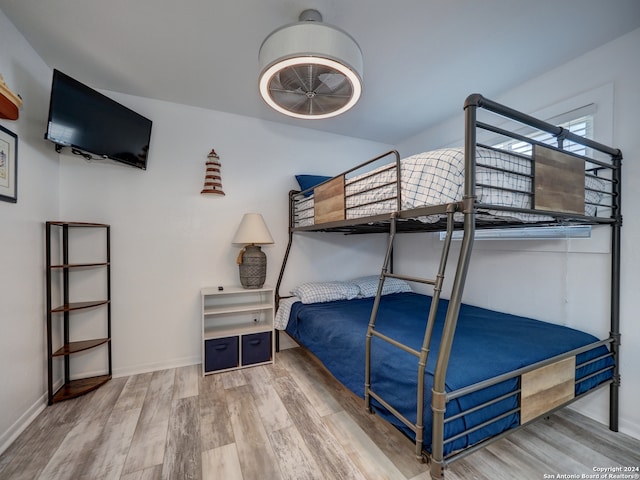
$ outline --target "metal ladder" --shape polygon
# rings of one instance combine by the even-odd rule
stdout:
[[[437,312],[453,232],[454,214],[459,208],[459,204],[454,203],[447,206],[447,221],[446,234],[440,260],[438,271],[435,279],[428,279],[395,274],[389,272],[389,265],[391,260],[394,242],[397,231],[398,213],[393,213],[390,222],[389,241],[379,281],[377,293],[374,302],[366,336],[365,365],[365,407],[371,413],[371,398],[375,399],[415,433],[415,453],[417,458],[422,460],[423,432],[424,374],[430,347],[431,338]],[[425,329],[422,346],[420,351],[411,348],[380,332],[375,330],[375,326],[384,282],[388,278],[395,278],[433,286],[433,296]],[[371,370],[371,339],[375,336],[413,355],[418,358],[417,397],[417,408],[416,423],[414,424],[399,412],[379,395],[372,390],[370,382]]]

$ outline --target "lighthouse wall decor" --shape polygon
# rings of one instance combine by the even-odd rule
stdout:
[[[221,176],[220,169],[221,171],[221,165],[220,160],[214,149],[211,149],[211,152],[207,155],[206,168],[204,187],[200,194],[215,194],[224,196],[225,194],[222,189]]]

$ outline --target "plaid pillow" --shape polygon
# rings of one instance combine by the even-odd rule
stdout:
[[[359,288],[355,283],[335,281],[329,282],[319,282],[305,283],[291,290],[291,294],[299,298],[301,302],[306,304],[311,303],[318,303],[339,300],[349,300],[355,298],[359,295]]]
[[[360,291],[358,298],[363,298],[375,296],[377,292],[379,280],[379,276],[375,275],[362,277],[351,280],[351,282],[357,285]],[[385,278],[385,280],[382,291],[382,295],[407,292],[413,292],[410,286],[406,281],[395,278]]]

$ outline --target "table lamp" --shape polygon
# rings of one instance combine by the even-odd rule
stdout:
[[[264,284],[266,276],[266,271],[267,259],[265,253],[261,251],[259,244],[273,244],[274,242],[261,214],[255,213],[245,213],[233,238],[232,243],[245,245],[238,255],[237,261],[239,269],[240,282],[243,288],[250,289],[261,288]]]

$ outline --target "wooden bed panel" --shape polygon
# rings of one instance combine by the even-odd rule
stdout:
[[[585,214],[585,180],[584,161],[567,154],[534,144],[533,151],[535,173],[534,184],[534,208],[536,209],[569,213]]]
[[[315,224],[319,224],[334,221],[345,220],[345,199],[344,195],[345,187],[345,179],[343,174],[330,180],[314,188],[314,218]]]
[[[571,357],[521,375],[521,425],[543,414],[573,398],[575,394],[575,357]]]

